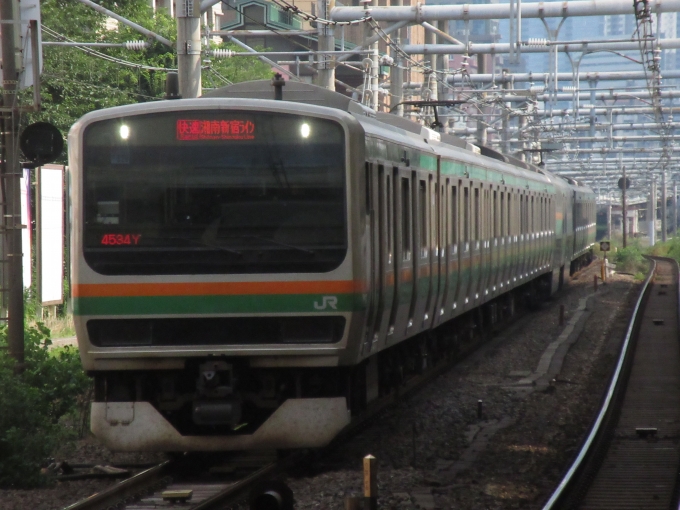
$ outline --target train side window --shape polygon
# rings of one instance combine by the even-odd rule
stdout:
[[[478,241],[480,238],[480,234],[479,230],[480,224],[480,203],[479,188],[474,188],[474,210],[471,219],[473,224],[472,233],[473,237],[472,241]]]
[[[507,229],[506,231],[508,236],[512,236],[513,234],[512,212],[513,202],[512,197],[513,199],[513,195],[510,191],[507,194],[507,212],[506,217],[507,225]]]
[[[412,205],[410,187],[410,179],[407,177],[401,177],[401,219],[403,256],[404,260],[409,260],[411,251],[411,225],[412,227],[411,217]]]
[[[499,229],[498,206],[498,193],[495,189],[493,192],[493,238],[497,238],[499,234],[498,229]]]
[[[463,231],[464,237],[463,242],[468,243],[470,239],[470,205],[469,188],[465,186],[464,191],[463,218]]]
[[[451,229],[451,236],[450,234],[451,243],[455,245],[458,243],[458,213],[457,190],[457,186],[453,186],[451,190],[451,219],[450,223]]]
[[[499,228],[500,226],[499,232],[501,237],[506,237],[507,233],[505,229],[506,216],[505,203],[505,194],[502,190],[500,193],[499,213]]]
[[[535,226],[535,221],[536,217],[535,212],[535,197],[531,196],[529,215],[530,227],[530,232],[533,233],[536,231]]]
[[[520,193],[519,199],[519,203],[520,223],[519,228],[520,232],[518,233],[523,234],[525,228],[524,221],[524,196]]]
[[[428,203],[427,190],[427,183],[423,180],[419,180],[419,200],[420,240],[419,238],[420,246],[420,256],[423,257],[427,255],[428,239],[428,234],[427,207]]]
[[[393,252],[393,217],[394,211],[392,201],[392,196],[393,190],[391,184],[391,177],[388,173],[385,177],[386,181],[385,187],[386,189],[386,227],[387,231],[386,235],[388,259],[391,263]]]
[[[372,164],[366,161],[365,166],[365,201],[366,213],[368,216],[371,212],[371,182]]]

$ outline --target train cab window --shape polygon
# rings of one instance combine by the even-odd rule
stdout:
[[[330,272],[345,260],[348,249],[346,139],[341,123],[313,116],[261,111],[198,108],[146,113],[95,121],[84,127],[82,138],[82,236],[84,260],[94,272],[111,275],[252,274]]]
[[[420,246],[420,256],[422,257],[427,256],[428,250],[428,228],[427,207],[428,203],[427,196],[427,183],[423,180],[419,180],[419,187],[418,199],[419,205],[419,218],[420,234],[419,238]]]
[[[410,179],[406,177],[401,177],[401,216],[402,238],[403,260],[410,260],[411,248],[411,236],[412,220],[411,222],[412,204],[410,186]]]

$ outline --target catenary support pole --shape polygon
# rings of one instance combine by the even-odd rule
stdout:
[[[187,0],[178,4],[177,9],[177,52],[180,95],[184,98],[197,98],[202,94],[201,74],[201,42],[200,19],[200,2],[196,0]]]
[[[393,113],[399,116],[403,116],[403,105],[399,104],[403,101],[403,86],[404,78],[403,61],[401,52],[396,49],[401,46],[403,29],[398,29],[394,37],[395,41],[395,45],[391,49],[391,55],[394,61],[393,65],[390,69],[390,106]],[[402,6],[402,0],[392,0],[390,5],[397,7]]]
[[[665,169],[662,173],[662,191],[661,196],[662,204],[661,223],[662,241],[665,242],[667,241],[667,207],[666,203],[667,197],[667,188],[666,173]]]
[[[622,194],[622,236],[623,248],[627,248],[627,214],[626,191],[627,178],[626,175],[626,167],[622,166],[623,179]]]
[[[8,332],[7,337],[10,355],[18,362],[17,370],[22,372],[24,360],[24,314],[23,291],[21,223],[20,204],[20,180],[21,172],[17,147],[19,111],[17,102],[18,80],[18,72],[15,59],[15,24],[3,22],[0,26],[0,35],[2,42],[2,106],[10,110],[3,114],[2,139],[3,159],[1,159],[2,167],[0,175],[5,193],[1,198],[4,203],[2,208],[3,254],[6,270],[0,272],[4,277],[1,285],[7,289]],[[0,20],[17,20],[20,13],[14,11],[14,0],[0,0]]]
[[[334,27],[326,23],[318,23],[318,47],[319,51],[318,58],[318,82],[320,86],[335,91],[335,64],[331,55],[322,53],[325,51],[335,51],[335,46]],[[320,17],[326,20],[329,16],[330,11],[335,5],[335,0],[317,0],[317,9]]]

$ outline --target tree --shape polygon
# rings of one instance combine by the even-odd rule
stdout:
[[[82,49],[73,47],[43,46],[44,67],[41,84],[42,112],[27,116],[26,123],[42,120],[54,123],[65,135],[76,120],[86,113],[94,110],[127,104],[157,100],[163,97],[166,71],[176,67],[176,51],[151,38],[150,47],[140,52],[117,48]],[[105,42],[116,43],[144,39],[143,35],[121,23],[112,22],[105,16],[85,5],[73,0],[41,0],[41,9],[44,40],[68,40],[80,42]],[[162,10],[154,12],[145,0],[102,0],[101,5],[142,26],[174,42],[176,38],[176,21]],[[204,74],[207,85],[213,87],[233,82],[261,79],[271,76],[271,69],[255,58],[237,58],[214,60]],[[237,49],[225,44],[221,44],[216,47]],[[31,95],[33,91],[27,90],[26,94]]]

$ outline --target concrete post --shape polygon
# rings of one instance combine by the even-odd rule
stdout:
[[[335,50],[335,44],[334,29],[332,25],[324,23],[318,25],[318,48],[319,52],[318,59],[318,81],[319,85],[330,90],[335,90],[335,64],[331,56],[321,52],[326,51],[331,51]],[[317,0],[317,9],[320,17],[324,19],[328,19],[330,15],[330,10],[335,7],[335,0]]]
[[[183,98],[195,98],[200,96],[202,92],[201,73],[201,43],[200,20],[200,0],[184,0],[177,5],[177,37],[178,71],[180,94]]]
[[[402,68],[403,62],[401,53],[397,51],[395,47],[391,47],[391,55],[394,60],[394,64],[390,69],[390,105],[391,109],[398,105],[392,112],[399,116],[403,116],[403,105],[399,105],[403,100],[403,92],[404,72]],[[397,47],[400,47],[402,42],[402,29],[398,29],[395,35],[395,42]],[[392,0],[391,5],[394,7],[402,7],[402,0]]]

